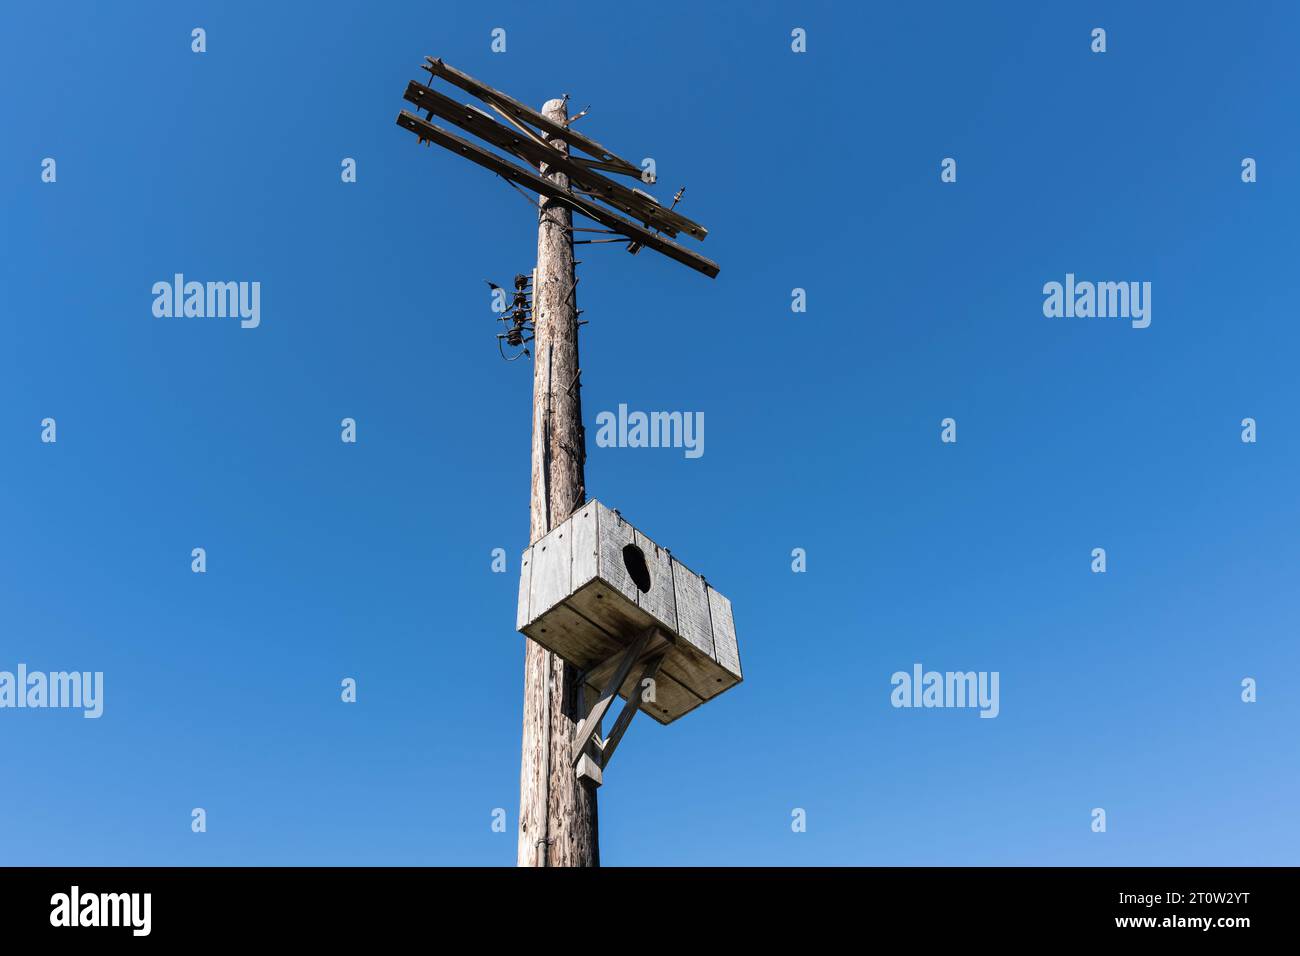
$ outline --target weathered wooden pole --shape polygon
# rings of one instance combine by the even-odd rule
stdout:
[[[534,365],[530,523],[530,541],[536,541],[571,514],[585,499],[585,440],[581,416],[577,329],[576,283],[571,210],[539,196],[538,257],[533,289]],[[576,778],[571,757],[575,726],[579,721],[576,669],[533,641],[525,641],[526,653],[520,786],[520,823],[517,861],[519,866],[598,866],[599,862],[596,789],[592,783]],[[555,99],[544,104],[543,115],[562,126],[567,124],[567,100]],[[547,178],[566,188],[568,177],[556,171]],[[551,144],[568,152],[567,145],[552,138]],[[545,163],[539,171],[547,176]]]

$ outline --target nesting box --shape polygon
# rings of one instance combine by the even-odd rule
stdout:
[[[522,557],[517,629],[584,672],[589,701],[593,700],[613,674],[618,655],[651,626],[658,631],[644,657],[663,651],[664,659],[656,678],[654,703],[642,703],[641,709],[666,725],[742,680],[731,601],[615,512],[592,499],[525,551]],[[622,698],[639,692],[635,668],[620,689]]]

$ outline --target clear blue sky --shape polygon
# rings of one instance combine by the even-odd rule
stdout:
[[[687,184],[682,210],[712,229],[701,250],[723,266],[714,282],[654,254],[586,246],[580,270],[585,417],[618,407],[705,412],[706,453],[590,447],[587,486],[733,598],[746,682],[671,727],[635,722],[599,795],[605,864],[1295,864],[1300,846],[1297,437],[1297,38],[1300,16],[1291,4],[589,4],[233,4],[9,4],[0,23],[3,348],[0,382],[0,667],[105,672],[105,714],[1,710],[0,864],[513,864],[524,639],[513,631],[519,553],[527,543],[530,366],[499,361],[484,277],[504,280],[533,263],[535,214],[504,183],[395,127],[405,85],[431,53],[535,105],[563,92],[593,111],[581,128],[624,155],[657,159],[661,198]],[[913,665],[1001,673],[1001,716],[890,707],[890,674]],[[179,271],[194,279],[261,281],[261,324],[153,318],[151,285]],[[1042,285],[1066,275],[1153,283],[1151,328],[1110,320],[1044,318]],[[339,702],[342,677],[359,680],[359,703]],[[940,419],[958,420],[958,444],[940,444]],[[358,444],[339,441],[341,418],[358,420]],[[191,548],[207,548],[208,573],[190,573]],[[190,833],[191,808],[208,810],[208,833]],[[357,159],[358,183],[340,183],[341,158]],[[807,29],[808,53],[790,52],[791,28]],[[958,182],[940,183],[942,158],[958,159]],[[1107,809],[1108,833],[1090,832],[1091,808]],[[490,573],[494,547],[509,552],[509,573]],[[1240,182],[1244,156],[1258,159],[1258,183]],[[1258,703],[1240,701],[1241,678],[1258,680]],[[1108,53],[1089,52],[1095,26],[1108,30]],[[492,28],[507,29],[507,53],[489,52]],[[42,418],[57,419],[58,443],[40,442]],[[1092,548],[1107,549],[1106,574],[1089,572]],[[190,52],[193,27],[206,28],[208,53]],[[42,158],[57,159],[57,183],[40,182]],[[808,312],[791,313],[792,288],[807,289]],[[1246,416],[1258,420],[1258,443],[1239,440]],[[508,809],[507,833],[490,830],[493,808]],[[808,572],[791,573],[794,547],[807,549]],[[791,832],[794,807],[807,810],[807,833]]]

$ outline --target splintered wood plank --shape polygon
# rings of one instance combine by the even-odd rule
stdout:
[[[547,172],[560,171],[569,176],[570,182],[623,212],[674,237],[681,231],[701,240],[707,236],[707,229],[673,210],[664,208],[645,194],[608,179],[577,163],[545,141],[503,125],[477,108],[459,103],[431,88],[411,80],[403,97],[415,105],[513,155],[534,167],[547,166]]]
[[[566,599],[570,592],[572,556],[570,526],[566,521],[534,544],[532,562],[530,592],[530,615],[533,619]]]
[[[677,633],[677,618],[672,573],[672,559],[666,550],[661,548],[639,531],[635,531],[635,545],[641,550],[650,573],[650,590],[638,594],[638,605],[661,622],[673,633]]]
[[[731,604],[729,599],[712,588],[709,588],[709,596],[714,638],[715,661],[739,680],[742,676]]]
[[[564,604],[559,604],[529,624],[523,631],[528,637],[576,667],[584,671],[606,661],[625,646]]]
[[[531,546],[523,552],[521,559],[521,566],[519,586],[517,614],[517,630],[522,630],[529,622],[530,591],[531,579]]]
[[[637,178],[642,174],[640,168],[613,153],[591,139],[569,127],[562,126],[508,95],[491,87],[444,63],[440,58],[426,57],[426,64],[423,68],[484,101],[497,104],[521,121],[531,124],[551,137],[557,138],[627,175]]]
[[[512,182],[519,184],[595,221],[647,248],[651,248],[711,278],[715,278],[720,270],[717,264],[646,227],[564,188],[536,173],[518,166],[497,154],[455,135],[406,110],[400,110],[396,124],[416,134],[420,140],[432,142],[483,167]]]
[[[635,604],[639,593],[626,568],[623,555],[623,548],[634,543],[634,528],[613,511],[596,502],[598,523],[598,575],[613,589]]]
[[[679,635],[707,657],[713,660],[714,646],[707,586],[703,580],[674,558],[672,562],[672,574]]]
[[[598,574],[598,562],[597,507],[596,502],[588,502],[572,515],[569,521],[571,525],[572,571],[569,592],[578,591]]]

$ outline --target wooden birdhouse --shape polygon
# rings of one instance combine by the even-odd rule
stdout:
[[[590,500],[526,551],[522,559],[517,629],[582,671],[586,700],[601,702],[603,693],[617,685],[617,695],[667,725],[742,680],[731,602],[663,548],[598,501]],[[653,673],[653,700],[644,700],[645,673]],[[651,664],[638,673],[636,663]]]

